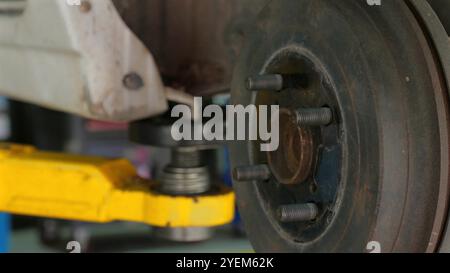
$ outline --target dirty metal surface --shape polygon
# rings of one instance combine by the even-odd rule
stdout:
[[[315,149],[314,145],[313,134],[308,127],[298,127],[296,124],[296,119],[292,111],[285,109],[280,109],[280,139],[281,145],[278,149],[267,154],[269,165],[274,175],[280,183],[291,185],[304,182],[310,175],[315,163]]]
[[[233,66],[239,53],[245,31],[250,21],[262,8],[269,1],[265,0],[248,0],[244,1],[238,0],[148,0],[144,1],[138,0],[113,0],[123,19],[151,51],[155,57],[159,68],[167,83],[174,87],[186,89],[190,93],[197,95],[204,95],[221,92],[228,92]]]
[[[440,89],[435,87],[435,92],[444,92],[441,96],[436,96],[437,99],[442,96],[448,100],[436,100],[436,104],[441,114],[447,111],[447,115],[439,115],[439,121],[441,124],[445,123],[450,124],[448,99],[450,92],[450,42],[444,27],[449,27],[448,16],[444,16],[445,12],[450,10],[450,2],[446,1],[430,1],[431,7],[425,1],[410,0],[410,6],[415,13],[416,17],[422,28],[428,40],[424,42],[424,47],[429,46],[433,49],[429,61],[430,64],[434,62],[433,66],[438,67],[437,71],[431,69],[431,74],[436,84],[443,87]],[[441,176],[438,200],[433,228],[428,247],[428,251],[450,252],[450,236],[448,228],[449,188],[450,178],[449,173],[448,164],[441,164]],[[450,154],[449,143],[449,132],[441,125],[440,137],[441,135],[441,162],[448,162]],[[438,16],[433,13],[434,8]]]
[[[429,38],[429,34],[406,1],[390,1],[377,8],[370,7],[363,1],[350,1],[304,0],[294,1],[283,0],[270,2],[254,23],[254,28],[243,48],[234,76],[232,87],[232,103],[245,105],[257,102],[259,96],[245,89],[245,80],[248,76],[263,72],[268,60],[284,48],[297,47],[302,54],[315,61],[316,65],[324,73],[323,81],[331,85],[339,114],[338,124],[341,134],[343,154],[339,178],[341,187],[329,226],[319,234],[312,237],[295,235],[295,229],[286,230],[272,215],[270,204],[261,190],[266,184],[256,182],[235,184],[240,209],[250,238],[256,250],[266,252],[363,252],[371,241],[380,242],[383,252],[416,252],[435,251],[438,245],[434,233],[439,231],[439,222],[440,192],[446,192],[443,181],[448,181],[448,100],[445,82],[438,76],[444,73]],[[261,163],[255,155],[252,143],[234,143],[231,148],[233,166],[245,166]],[[289,203],[296,202],[294,198],[284,200]],[[399,45],[408,45],[407,50]]]

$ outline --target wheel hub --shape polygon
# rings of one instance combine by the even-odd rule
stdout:
[[[337,197],[340,190],[339,180],[341,171],[341,152],[340,127],[338,123],[339,110],[334,89],[331,85],[327,75],[317,59],[304,52],[299,48],[291,46],[283,49],[270,57],[262,75],[251,77],[246,81],[246,86],[249,91],[255,91],[255,105],[280,105],[279,122],[280,144],[277,150],[265,153],[257,151],[260,143],[253,143],[253,161],[257,167],[249,168],[238,168],[235,174],[235,180],[245,180],[240,178],[266,180],[267,183],[258,183],[256,186],[263,203],[268,204],[269,216],[282,231],[287,240],[304,243],[316,239],[324,232],[338,209]],[[271,175],[267,180],[263,167],[266,163]],[[241,175],[245,172],[253,175]],[[336,119],[334,112],[338,113]],[[257,172],[258,167],[261,171]]]

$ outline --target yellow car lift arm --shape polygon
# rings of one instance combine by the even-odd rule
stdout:
[[[24,215],[102,223],[114,221],[124,221],[139,222],[158,227],[212,227],[226,224],[232,221],[234,214],[234,194],[228,188],[221,188],[214,193],[200,196],[169,196],[161,194],[154,190],[157,182],[139,178],[134,168],[129,161],[121,159],[115,160],[93,157],[74,156],[56,153],[41,152],[32,147],[9,144],[0,144],[0,211]]]

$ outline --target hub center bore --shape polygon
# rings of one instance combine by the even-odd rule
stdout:
[[[279,149],[267,153],[269,165],[274,176],[280,183],[290,185],[302,183],[309,177],[312,171],[315,157],[313,136],[311,130],[307,127],[297,126],[297,118],[294,112],[286,108],[282,108],[279,113],[280,135],[280,144]]]

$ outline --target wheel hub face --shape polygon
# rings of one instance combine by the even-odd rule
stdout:
[[[296,88],[291,88],[278,92],[262,91],[258,92],[255,99],[256,105],[280,105],[279,122],[280,144],[277,150],[267,153],[255,152],[252,161],[258,164],[268,163],[272,172],[273,176],[270,180],[257,186],[261,201],[269,205],[270,216],[287,240],[298,243],[306,243],[320,237],[331,222],[338,209],[337,195],[340,190],[340,184],[342,147],[341,130],[340,126],[335,122],[326,126],[298,126],[295,110],[317,108],[326,106],[332,109],[336,116],[335,120],[339,120],[340,112],[334,89],[331,85],[327,73],[321,69],[321,63],[309,53],[298,47],[290,46],[279,50],[267,60],[268,65],[263,68],[263,74],[299,75],[307,78],[307,86]],[[282,205],[313,203],[319,207],[319,215],[315,220],[304,222],[282,223],[277,215],[277,209]],[[255,142],[254,151],[260,146]]]

